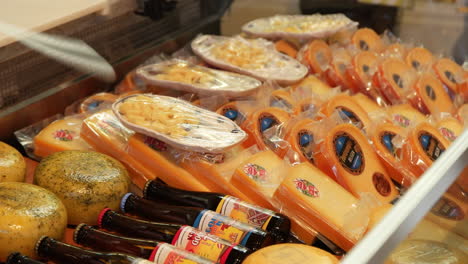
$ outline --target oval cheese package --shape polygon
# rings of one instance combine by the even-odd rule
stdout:
[[[254,101],[234,101],[225,104],[220,107],[216,110],[216,114],[217,113],[224,116],[228,118],[240,126],[244,123],[251,112],[255,109],[255,105]]]
[[[274,107],[279,108],[289,113],[292,113],[294,109],[296,103],[290,94],[290,93],[283,89],[278,89],[270,93],[269,105],[270,107]]]
[[[350,64],[351,64],[352,57],[350,53],[347,49],[343,48],[333,48],[333,58],[328,68],[325,73],[325,78],[328,83],[333,87],[340,86],[341,90],[345,90],[349,89],[353,85],[349,83],[346,74]]]
[[[246,39],[239,36],[235,37],[229,37],[209,35],[201,35],[191,42],[191,46],[194,53],[211,65],[227,70],[248,75],[263,81],[272,80],[284,84],[291,84],[300,81],[307,73],[307,68],[296,60],[275,50],[273,43],[263,39]]]
[[[316,76],[312,75],[310,75],[305,78],[299,83],[295,85],[292,86],[293,93],[294,92],[298,92],[300,96],[306,95],[310,96],[311,95],[325,96],[332,92],[332,88],[326,83],[321,80]]]
[[[378,34],[373,30],[369,28],[361,28],[354,33],[351,40],[352,44],[357,48],[363,51],[373,51],[378,52],[383,48],[383,44],[382,40]]]
[[[79,111],[81,113],[86,113],[95,112],[106,107],[110,107],[118,98],[118,96],[113,94],[107,93],[97,93],[87,98],[80,104]]]
[[[361,197],[365,193],[372,193],[376,198],[385,203],[389,203],[397,197],[398,193],[389,175],[377,156],[365,135],[356,127],[351,124],[340,124],[328,130],[318,147],[321,148],[314,157],[319,168],[333,178],[345,188],[357,197]]]
[[[322,110],[321,111],[325,116],[329,117],[337,111],[338,111],[341,118],[345,121],[350,121],[354,124],[360,128],[366,128],[370,126],[371,122],[366,112],[355,100],[354,97],[344,94],[339,95],[335,96],[322,106]]]
[[[255,91],[262,83],[254,78],[234,73],[211,69],[206,67],[195,65],[183,60],[172,60],[144,66],[136,70],[136,75],[143,79],[146,83],[165,88],[209,95],[220,95],[234,97],[245,96]]]
[[[242,263],[245,264],[259,264],[263,263],[276,264],[281,264],[285,263],[292,264],[315,263],[326,264],[338,264],[339,262],[337,258],[324,250],[310,246],[299,244],[286,243],[288,244],[281,244],[265,247],[249,255]]]
[[[434,63],[433,68],[442,83],[446,86],[449,93],[453,100],[453,96],[458,93],[459,85],[463,82],[464,72],[462,67],[452,60],[446,58],[442,58]]]
[[[0,182],[22,182],[25,180],[26,172],[26,162],[21,153],[11,146],[0,141]]]
[[[440,226],[457,234],[466,239],[468,239],[468,201],[467,197],[460,194],[458,198],[450,193],[446,193],[439,199],[431,209],[431,211],[427,214],[426,218],[430,221],[435,223]]]
[[[369,114],[373,112],[377,112],[383,110],[377,103],[367,96],[361,93],[358,93],[352,96],[352,98]]]
[[[319,38],[324,38],[332,35],[337,32],[357,26],[357,22],[351,20],[342,14],[327,14],[325,15],[317,14],[311,15],[277,15],[269,17],[260,18],[249,22],[242,27],[243,32],[256,37],[259,37],[275,39],[280,38],[302,40],[307,40]]]
[[[452,114],[455,110],[455,109],[449,96],[444,89],[443,84],[435,77],[429,73],[424,73],[414,82],[414,89],[417,95],[410,99],[413,106],[417,108],[421,112],[427,114],[437,115],[441,113],[448,113]]]
[[[394,58],[386,59],[379,65],[378,70],[374,75],[373,80],[374,85],[378,86],[379,91],[385,98],[388,103],[395,104],[404,102],[406,95],[411,91],[413,86],[414,80],[416,76],[414,69],[410,66],[406,64],[403,60]]]
[[[405,58],[406,63],[414,68],[415,70],[420,71],[426,71],[429,69],[433,62],[433,57],[432,53],[428,50],[422,47],[416,47],[408,51]]]
[[[301,62],[308,66],[311,73],[320,75],[324,73],[328,69],[331,62],[333,58],[332,51],[326,42],[322,40],[317,39],[304,46],[300,51],[298,58]]]
[[[219,152],[223,150],[239,143],[246,137],[246,133],[240,129],[237,125],[228,118],[195,106],[186,101],[170,97],[147,94],[133,95],[118,100],[113,106],[113,111],[123,124],[135,131],[158,139],[175,147],[187,150],[202,152]]]
[[[288,127],[285,136],[285,140],[289,142],[292,150],[296,152],[301,162],[309,162],[314,165],[314,155],[316,144],[314,140],[316,137],[316,132],[317,126],[314,125],[314,120],[306,118],[295,123]]]
[[[366,94],[370,94],[372,79],[373,74],[376,72],[379,58],[376,52],[369,51],[362,51],[357,54],[352,58],[351,62],[351,66],[346,73],[349,80],[350,87],[349,88],[355,93],[361,92]]]

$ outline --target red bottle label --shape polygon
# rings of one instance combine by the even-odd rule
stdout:
[[[215,264],[213,262],[184,250],[178,248],[169,244],[163,243],[156,247],[151,256],[150,261],[157,264]]]

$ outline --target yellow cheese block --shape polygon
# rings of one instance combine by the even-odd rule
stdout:
[[[22,155],[14,148],[0,141],[0,182],[22,182],[25,180],[26,170],[26,163]]]
[[[9,253],[18,252],[35,258],[34,247],[37,241],[41,236],[45,235],[59,240],[63,239],[67,223],[67,212],[64,205],[56,195],[45,189],[35,185],[25,183],[11,182],[4,182],[0,184],[0,261],[5,261]]]
[[[127,143],[133,132],[125,127],[110,110],[100,112],[96,113],[84,120],[81,131],[81,135],[93,148],[95,150],[108,155],[122,162],[127,169],[131,177],[134,184],[141,188],[143,188],[147,181],[156,178],[156,174],[142,166],[139,161],[130,156],[127,151]]]
[[[169,152],[170,148],[168,145],[154,138],[140,134],[135,134],[128,139],[128,153],[132,158],[136,160],[147,170],[157,172],[159,177],[168,184],[178,188],[196,191],[211,191],[210,189],[184,169],[177,165],[174,159]]]
[[[285,175],[287,165],[273,152],[271,150],[267,150],[254,154],[239,165],[232,176],[231,183],[257,204],[265,208],[274,209],[268,198],[271,197],[282,180]]]
[[[366,111],[355,101],[353,97],[345,94],[341,94],[331,98],[328,102],[324,104],[321,111],[324,115],[328,117],[338,111],[343,120],[349,120],[357,126],[361,128],[368,128],[371,123]]]
[[[70,117],[53,122],[43,129],[42,129],[40,133],[34,137],[34,154],[40,157],[45,157],[56,152],[67,150],[89,150],[92,148],[80,136],[80,132],[83,120],[79,118]]]
[[[352,96],[352,98],[356,101],[358,105],[368,113],[376,112],[382,110],[382,108],[374,101],[367,96],[361,93],[358,93]]]
[[[289,169],[286,177],[274,194],[273,199],[275,206],[282,209],[291,219],[299,218],[315,230],[316,230],[345,250],[350,250],[353,246],[361,237],[367,227],[367,221],[359,221],[360,226],[357,228],[348,228],[349,214],[356,209],[356,205],[359,201],[355,197],[312,165],[308,163],[302,163]]]
[[[462,123],[461,123],[456,119],[451,117],[447,117],[439,121],[436,125],[439,131],[444,137],[444,138],[450,142],[452,142],[462,133],[464,129]]]
[[[34,180],[36,184],[49,190],[56,194],[62,201],[67,208],[68,218],[68,223],[74,225],[85,223],[91,225],[96,225],[99,213],[103,208],[108,207],[118,211],[120,201],[123,195],[128,192],[130,181],[127,171],[120,162],[106,155],[90,151],[79,151],[73,150],[54,153],[47,157],[40,162],[35,171]]]
[[[426,240],[405,240],[394,250],[388,258],[385,264],[418,264],[422,263],[427,264],[443,264],[447,263],[454,264],[461,264],[468,263],[468,255],[454,248],[442,243]]]
[[[456,233],[468,240],[468,199],[461,201],[450,194],[444,194],[436,203],[426,217],[429,220],[439,225],[444,228]]]
[[[408,104],[401,104],[399,105],[395,105],[388,108],[387,111],[388,112],[390,121],[391,121],[400,126],[405,128],[410,126],[414,126],[418,124],[427,120],[427,118],[421,113],[410,105]]]
[[[374,194],[376,198],[387,204],[397,197],[398,193],[387,172],[364,134],[356,126],[349,124],[340,124],[329,130],[320,143],[318,147],[319,150],[314,157],[318,167],[329,174],[330,177],[335,178],[337,182],[357,197],[361,197],[365,193]]]
[[[261,249],[249,255],[242,263],[245,264],[259,264],[263,263],[274,264],[282,264],[286,263],[291,264],[318,263],[316,264],[338,264],[339,262],[337,258],[329,253],[323,250],[313,247],[305,245],[297,244],[280,244],[276,245],[270,246]]]

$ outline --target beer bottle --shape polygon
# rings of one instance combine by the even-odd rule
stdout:
[[[121,209],[123,212],[133,214],[137,216],[145,218],[152,221],[160,221],[192,226],[210,234],[215,235],[236,244],[240,244],[250,249],[255,250],[265,246],[270,245],[274,242],[273,238],[270,233],[255,227],[235,220],[212,211],[200,208],[169,205],[148,200],[128,192],[122,199],[121,204]]]
[[[147,260],[119,253],[103,253],[84,249],[63,243],[49,237],[43,236],[38,241],[35,248],[37,255],[49,261],[52,261],[57,264],[149,264],[153,263]]]
[[[118,252],[147,259],[149,259],[154,249],[158,246],[158,242],[150,240],[146,240],[140,239],[123,237],[101,231],[85,224],[79,224],[75,230],[73,238],[75,243],[92,249],[104,252]]]
[[[285,241],[290,232],[290,221],[288,217],[284,215],[243,201],[235,197],[219,193],[188,191],[169,186],[159,179],[147,181],[147,183],[144,188],[144,197],[151,200],[164,202],[173,205],[193,206],[208,209],[242,222],[255,226],[271,233],[275,236],[276,242],[280,243]]]
[[[240,245],[234,244],[228,241],[206,233],[193,227],[174,224],[169,224],[153,222],[137,219],[122,215],[106,207],[101,213],[97,222],[101,228],[127,236],[162,241],[170,243],[179,248],[184,249],[207,259],[221,263],[232,264],[241,263],[246,256],[250,253],[250,250]]]
[[[193,263],[200,264],[218,264],[218,263],[213,262],[202,257],[176,247],[167,243],[160,243],[156,249],[153,252],[149,260],[156,264],[181,263],[185,263],[189,264]]]
[[[22,253],[16,252],[14,253],[13,253],[8,256],[5,264],[45,264],[45,263],[35,260],[21,254]]]

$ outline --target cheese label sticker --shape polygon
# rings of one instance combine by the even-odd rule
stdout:
[[[226,117],[233,121],[237,124],[239,125],[243,123],[246,119],[244,115],[240,112],[237,110],[233,108],[226,108],[224,109],[223,109],[221,114]]]
[[[363,153],[360,146],[355,139],[345,132],[341,132],[336,134],[333,141],[335,148],[335,153],[339,161],[344,168],[350,173],[355,175],[359,175],[364,170],[365,164]]]
[[[238,198],[230,196],[225,196],[217,206],[216,212],[223,215],[228,216],[238,221],[249,224],[256,227],[266,230],[267,227],[271,219],[275,214],[275,212],[243,201]]]
[[[273,116],[269,114],[264,114],[258,119],[259,125],[259,127],[261,135],[263,141],[269,148],[273,150],[277,147],[274,142],[273,142],[263,133],[267,130],[279,124],[280,122]]]
[[[67,142],[71,141],[75,138],[76,134],[76,132],[71,130],[65,129],[59,129],[53,133],[53,137],[58,140]]]
[[[205,232],[219,237],[228,241],[232,243],[240,244],[245,246],[251,234],[255,229],[255,228],[249,225],[240,222],[233,219],[229,217],[224,216],[213,211],[207,210],[203,210],[198,216],[194,223],[194,227],[199,229]]]
[[[373,184],[376,189],[380,195],[381,194],[383,196],[388,196],[391,192],[391,186],[389,180],[381,173],[377,173],[379,172],[375,173],[374,174],[372,178]]]
[[[419,139],[420,144],[427,156],[433,161],[435,161],[445,150],[445,148],[436,137],[427,132],[421,132],[418,137]]]
[[[303,194],[307,196],[315,198],[320,196],[320,193],[318,189],[315,185],[308,181],[304,179],[300,178],[296,178],[294,181],[295,186],[297,190],[298,190]]]
[[[184,249],[190,252],[203,257],[210,260],[217,262],[225,258],[223,256],[229,253],[233,245],[226,241],[220,238],[212,236],[207,236],[207,234],[195,228],[188,226],[184,226],[178,231],[173,240],[172,244],[178,248]],[[224,262],[219,262],[222,264]]]
[[[431,211],[432,213],[447,219],[459,221],[464,219],[464,213],[461,207],[458,205],[453,201],[447,198],[443,197],[432,207]]]
[[[298,133],[297,138],[297,144],[299,145],[299,149],[300,149],[305,158],[313,164],[314,164],[313,153],[314,139],[313,134],[305,130],[302,130]]]
[[[452,142],[457,138],[454,132],[451,130],[445,127],[441,127],[440,129],[439,127],[439,132],[448,140]]]
[[[266,169],[259,165],[257,164],[249,163],[245,165],[244,166],[243,170],[245,174],[249,176],[249,177],[257,182],[266,182],[267,176],[268,176],[267,173]]]
[[[213,262],[200,256],[193,254],[169,244],[165,243],[161,243],[153,252],[150,258],[151,262],[149,263],[164,264],[213,264],[216,262]]]
[[[343,119],[347,119],[351,120],[352,123],[360,123],[362,124],[361,120],[357,117],[355,113],[351,111],[351,110],[344,107],[338,107],[337,110],[339,110],[340,117]]]
[[[145,136],[144,143],[144,144],[148,146],[154,150],[159,151],[166,151],[167,149],[167,144],[155,138],[147,136]]]
[[[396,157],[396,151],[394,146],[392,142],[392,140],[396,135],[397,134],[390,132],[386,131],[380,134],[380,141],[381,143],[392,155]]]
[[[427,84],[425,88],[426,94],[431,100],[435,101],[436,97],[436,95],[434,89],[433,90],[432,86],[428,85]]]
[[[393,121],[400,126],[405,128],[409,126],[411,122],[410,119],[400,114],[396,114],[394,115],[393,116]]]

